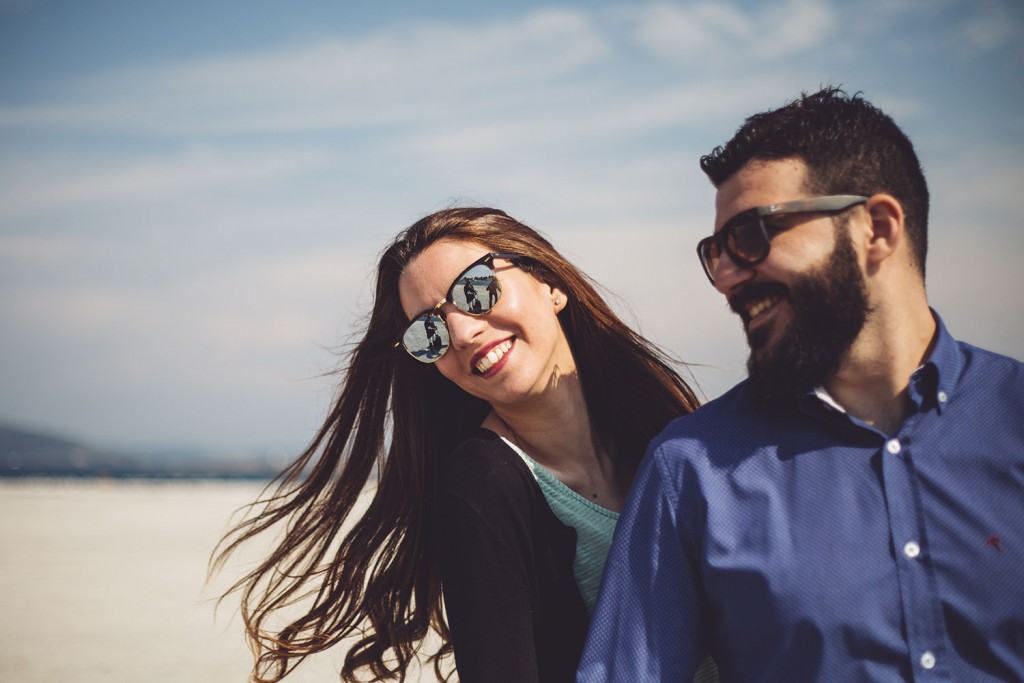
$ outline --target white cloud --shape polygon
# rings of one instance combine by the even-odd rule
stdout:
[[[334,157],[320,151],[294,149],[233,153],[210,149],[194,149],[177,156],[164,156],[113,161],[70,156],[39,159],[8,158],[0,163],[0,218],[19,215],[32,211],[74,206],[148,202],[195,192],[216,190],[225,186],[250,184],[257,180],[271,178],[281,180],[295,174],[321,168]]]
[[[754,40],[754,54],[775,58],[795,55],[808,52],[812,48],[827,44],[837,25],[830,3],[823,0],[791,0],[784,6],[777,9],[770,4],[762,10],[763,35],[756,36]]]
[[[769,4],[746,11],[733,4],[704,2],[683,4],[661,2],[639,6],[616,13],[632,25],[637,42],[655,54],[698,69],[722,62],[742,63],[752,58],[776,59],[802,53],[826,42],[835,28],[835,17],[830,5],[822,0],[789,0],[785,5]]]
[[[0,126],[67,126],[110,127],[166,132],[223,132],[312,130],[388,125],[441,119],[478,106],[474,98],[499,99],[523,84],[555,81],[601,59],[607,48],[585,13],[566,10],[540,10],[517,19],[497,21],[481,26],[436,23],[403,28],[389,28],[360,39],[327,39],[312,45],[291,46],[265,53],[236,55],[199,61],[184,65],[138,67],[97,77],[72,87],[61,104],[0,107]]]
[[[698,155],[709,151],[717,141],[703,141],[696,150],[681,146],[653,150],[641,141],[644,136],[678,133],[692,126],[705,126],[725,119],[739,123],[749,111],[751,99],[773,102],[778,93],[791,90],[785,76],[739,76],[727,82],[701,81],[663,84],[634,90],[628,98],[620,96],[622,84],[603,91],[599,86],[575,99],[525,116],[506,116],[498,110],[485,120],[468,124],[456,121],[426,129],[416,128],[383,143],[392,155],[404,154],[433,169],[457,188],[471,178],[475,185],[510,190],[532,189],[534,196],[556,187],[560,201],[585,207],[594,202],[626,206],[635,198],[633,182],[624,184],[621,178],[633,175],[633,165],[645,165],[667,159],[672,166],[683,164],[696,169]],[[614,158],[602,163],[603,140],[629,141],[629,148],[613,148]],[[668,182],[678,182],[678,173]]]
[[[1022,27],[1022,15],[1019,4],[1012,9],[1007,2],[973,2],[969,6],[971,14],[960,28],[961,35],[968,46],[985,51],[995,50],[1008,45],[1019,45]]]
[[[756,30],[752,19],[730,4],[702,2],[684,6],[660,2],[627,10],[635,24],[635,35],[639,43],[655,53],[668,58],[686,58],[706,56],[720,51],[723,43],[747,44],[756,37]]]
[[[219,347],[229,349],[285,347],[297,344],[331,343],[334,339],[325,339],[324,320],[336,319],[356,302],[339,299],[339,291],[354,297],[364,285],[368,263],[356,263],[354,254],[324,248],[316,251],[256,259],[244,259],[204,272],[183,273],[176,280],[130,289],[113,285],[80,285],[73,287],[43,284],[24,287],[15,295],[0,297],[0,309],[6,321],[28,328],[45,328],[72,341],[108,335],[117,330],[132,329],[131,338],[138,340],[175,337],[202,348]]]

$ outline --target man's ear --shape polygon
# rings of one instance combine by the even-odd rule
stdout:
[[[888,194],[880,193],[871,196],[864,205],[870,221],[865,248],[866,268],[869,275],[877,271],[883,262],[890,258],[898,251],[905,240],[905,217],[900,201]]]

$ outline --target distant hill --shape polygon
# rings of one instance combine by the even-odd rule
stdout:
[[[0,477],[52,476],[71,477],[216,478],[268,479],[276,474],[280,463],[271,463],[268,458],[252,453],[221,454],[199,450],[166,451],[145,453],[127,453],[97,449],[76,441],[54,435],[28,431],[8,426],[0,426]]]

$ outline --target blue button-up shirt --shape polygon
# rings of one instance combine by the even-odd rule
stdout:
[[[709,651],[719,665],[721,681],[1024,681],[1024,364],[953,340],[937,316],[938,328],[934,352],[909,380],[909,415],[891,436],[845,413],[820,390],[791,403],[766,406],[756,400],[746,382],[689,416],[676,420],[651,444],[619,522],[578,677],[579,681],[685,681]]]

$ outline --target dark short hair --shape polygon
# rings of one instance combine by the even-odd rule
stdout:
[[[904,211],[906,232],[910,241],[912,258],[923,278],[925,271],[929,193],[921,165],[910,140],[890,117],[861,97],[859,92],[849,97],[840,87],[828,86],[810,95],[806,94],[778,109],[758,113],[747,118],[731,140],[700,159],[701,168],[717,188],[751,160],[801,159],[808,167],[807,190],[821,194],[855,194],[868,196],[878,193],[888,193],[899,201]]]

